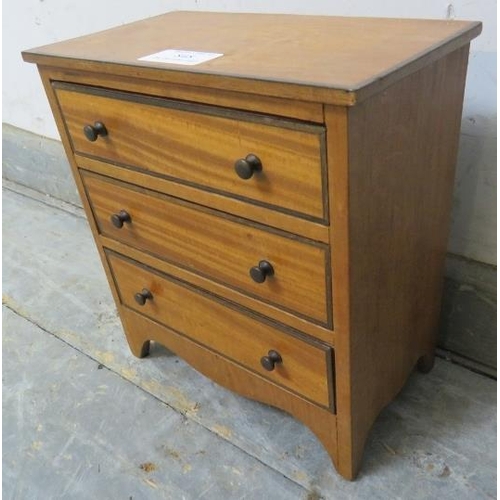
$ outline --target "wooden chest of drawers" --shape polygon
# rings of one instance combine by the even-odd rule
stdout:
[[[151,340],[160,342],[215,381],[246,396],[282,408],[309,426],[327,449],[340,474],[352,480],[358,471],[366,438],[378,413],[399,391],[416,364],[424,372],[432,367],[469,45],[481,29],[480,23],[458,22],[175,12],[93,35],[24,52],[24,60],[37,63],[118,308],[130,348],[137,357],[146,356]]]

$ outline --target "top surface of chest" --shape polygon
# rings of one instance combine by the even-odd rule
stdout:
[[[413,65],[422,59],[437,58],[472,39],[481,31],[481,24],[477,22],[398,19],[383,19],[313,16],[209,13],[195,12],[173,12],[98,33],[24,52],[25,60],[39,63],[54,64],[72,67],[111,71],[167,79],[189,74],[195,84],[212,86],[214,77],[230,79],[233,88],[246,81],[276,83],[297,87],[312,87],[311,101],[314,95],[319,100],[328,96],[317,94],[317,88],[333,91],[354,92],[372,85],[386,77],[399,74],[405,67]],[[191,66],[139,60],[144,57],[169,49],[219,53],[223,56]]]

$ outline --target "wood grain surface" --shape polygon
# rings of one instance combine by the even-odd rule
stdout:
[[[202,293],[167,276],[148,270],[138,263],[109,252],[107,254],[122,304],[161,323],[178,332],[214,350],[259,374],[274,381],[325,407],[333,406],[329,368],[332,363],[331,349],[325,346],[314,345],[289,335],[240,313],[217,300],[212,299],[208,294]],[[274,371],[268,371],[263,368],[260,361],[263,356],[267,356],[269,350],[275,350],[280,353],[283,361],[276,364]],[[142,306],[138,305],[133,296],[144,288],[152,292],[152,297]]]
[[[325,219],[324,160],[322,156],[324,127],[252,114],[225,111],[214,107],[184,104],[173,101],[75,86],[69,88],[56,86],[56,92],[75,152],[137,167],[144,171],[230,196],[234,196],[266,206],[270,206],[321,221]],[[234,169],[235,162],[249,154],[255,154],[262,162],[262,171],[253,175],[250,179],[240,179]],[[94,142],[87,141],[82,128],[87,124],[93,125],[97,120],[104,123],[109,135],[100,137]]]
[[[338,365],[349,360],[351,439],[346,435],[339,452],[342,462],[351,455],[354,473],[358,469],[366,437],[378,413],[401,389],[420,357],[433,358],[436,341],[455,171],[468,52],[467,46],[403,80],[386,91],[350,110],[348,118],[349,148],[349,243],[350,313],[349,358],[341,341]],[[342,404],[339,399],[339,419]]]
[[[331,317],[329,305],[330,295],[327,286],[329,275],[329,258],[326,245],[303,241],[237,222],[214,212],[208,212],[200,207],[91,174],[83,172],[82,176],[100,233],[144,251],[247,293],[260,300],[264,300],[324,324],[331,324]],[[255,283],[249,275],[249,269],[265,259],[274,266],[274,276],[267,278],[264,283]],[[123,209],[130,214],[132,222],[118,229],[110,222],[110,217]]]
[[[349,148],[348,125],[348,108],[337,106],[325,106],[325,123],[327,127],[327,153],[330,183],[330,217],[334,230],[330,232],[330,242],[331,260],[334,271],[332,283],[333,291],[333,311],[335,319],[335,333],[336,359],[335,372],[337,416],[337,458],[337,469],[343,477],[352,479],[356,476],[358,463],[353,463],[352,454],[352,429],[351,356],[350,343],[351,339],[350,316],[350,293],[349,210]]]
[[[176,83],[246,91],[268,95],[302,98],[337,104],[348,104],[356,101],[356,96],[344,95],[363,88],[390,84],[407,74],[465,44],[481,32],[481,22],[403,19],[350,18],[346,17],[240,14],[196,12],[172,12],[98,33],[24,52],[25,60],[38,63],[147,77],[151,79],[164,79]],[[225,56],[194,66],[187,66],[139,61],[141,57],[170,48],[221,53]]]

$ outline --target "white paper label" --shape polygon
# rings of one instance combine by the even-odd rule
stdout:
[[[139,58],[138,60],[152,62],[154,62],[183,65],[195,65],[220,57],[224,55],[220,53],[201,52],[182,50],[169,49]]]

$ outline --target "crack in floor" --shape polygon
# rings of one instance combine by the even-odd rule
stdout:
[[[77,205],[60,199],[36,190],[24,185],[16,183],[7,179],[2,179],[2,189],[11,192],[40,203],[44,205],[61,211],[74,216],[78,218],[87,220],[83,208]]]

